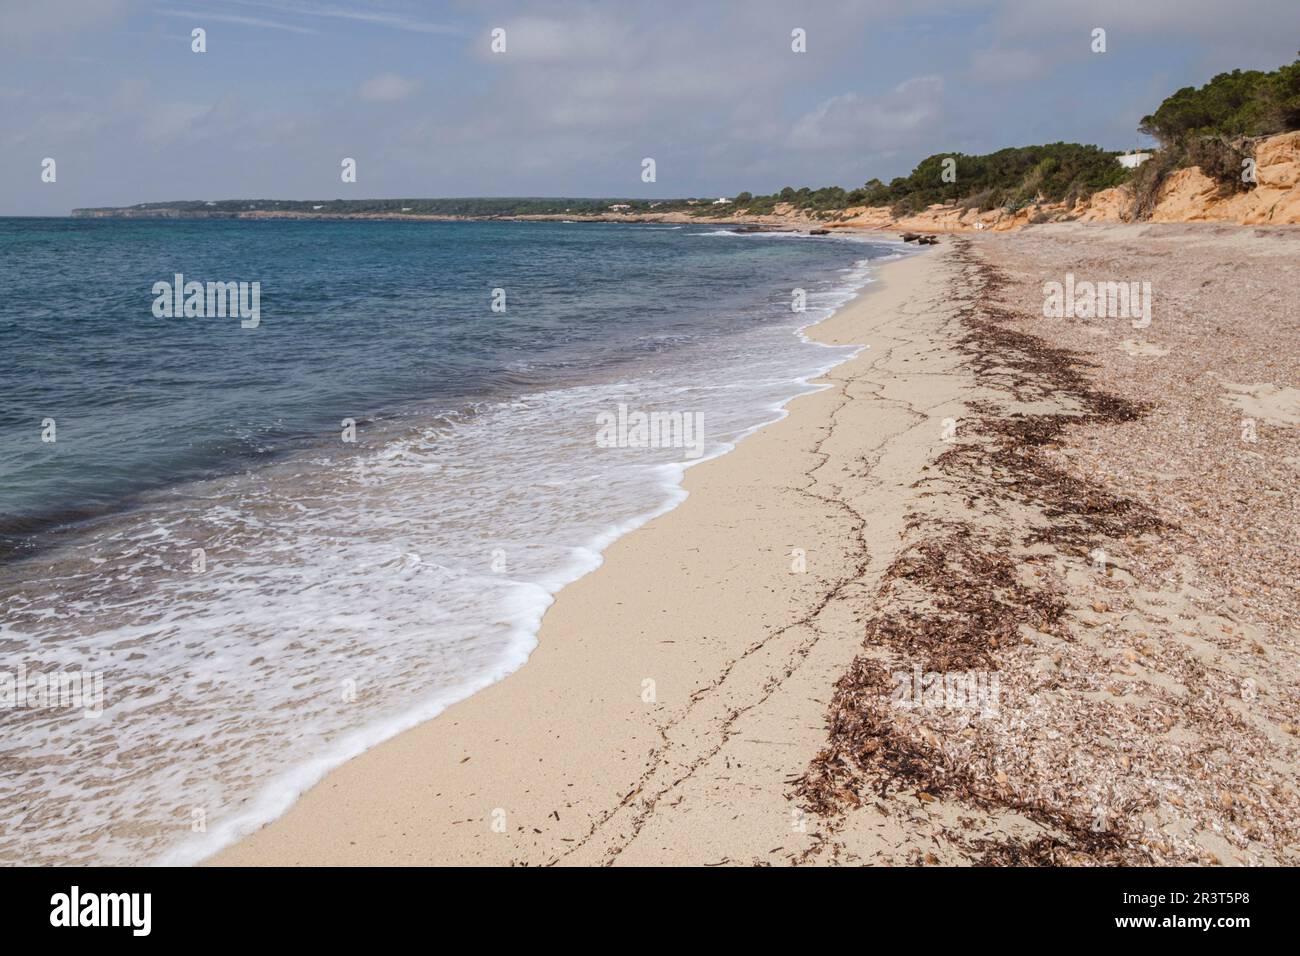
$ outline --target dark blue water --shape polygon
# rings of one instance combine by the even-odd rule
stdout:
[[[44,526],[128,505],[142,490],[235,471],[304,444],[337,438],[344,417],[364,421],[402,415],[412,402],[457,408],[551,384],[580,381],[650,352],[676,348],[781,316],[793,286],[806,287],[863,257],[862,246],[833,240],[748,240],[708,236],[718,228],[596,224],[0,219],[0,551],[30,548]],[[261,282],[260,326],[245,330],[236,318],[154,318],[152,285],[179,272],[188,280]],[[505,289],[507,312],[490,309],[493,288]],[[56,442],[41,442],[43,419],[56,422]]]
[[[0,546],[0,671],[81,676],[103,690],[90,720],[83,704],[0,710],[0,822],[0,862],[194,862],[276,816],[327,770],[523,667],[555,594],[599,564],[609,543],[681,501],[685,467],[732,448],[856,350],[809,341],[801,328],[828,315],[870,280],[871,262],[899,248],[845,239],[733,234],[712,226],[390,222],[0,220]],[[260,323],[252,330],[232,316],[154,317],[152,287],[179,272],[192,282],[260,282]],[[619,407],[695,421],[695,447],[602,442],[601,421]],[[795,287],[807,290],[807,314],[789,311]],[[191,809],[205,808],[207,831],[191,831]],[[357,442],[342,441],[341,420],[356,420]],[[494,288],[506,291],[506,313],[491,311]],[[55,420],[56,442],[42,442],[43,419]]]
[[[513,672],[529,658],[545,611],[565,586],[598,566],[609,543],[682,500],[684,470],[772,421],[856,348],[819,345],[801,333],[870,282],[871,259],[897,254],[899,247],[837,239],[733,234],[715,227],[510,223],[258,222],[0,220],[0,529],[10,547],[0,570],[0,672],[77,675],[103,688],[91,720],[84,704],[3,710],[0,821],[0,863],[193,863],[276,816],[327,770]],[[155,318],[153,286],[179,272],[189,280],[261,283],[259,326],[246,330],[237,317]],[[621,407],[697,421],[698,446],[603,443],[600,421]],[[791,313],[792,289],[807,290],[808,313]],[[342,441],[342,419],[356,419],[357,442]],[[507,312],[492,312],[492,289],[505,289]],[[193,808],[205,808],[207,830],[191,830]],[[54,419],[57,441],[42,443],[42,420]]]

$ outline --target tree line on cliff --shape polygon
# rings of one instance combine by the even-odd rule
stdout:
[[[1217,182],[1221,195],[1253,189],[1253,176],[1243,174],[1254,157],[1255,145],[1262,138],[1300,128],[1300,59],[1273,71],[1235,70],[1219,74],[1202,87],[1184,87],[1165,99],[1155,112],[1143,118],[1138,130],[1157,139],[1161,147],[1153,160],[1140,167],[1131,178],[1136,217],[1145,218],[1157,204],[1161,186],[1171,173],[1193,165]]]
[[[1133,179],[1140,206],[1152,202],[1162,180],[1176,169],[1197,164],[1227,191],[1251,188],[1250,178],[1242,178],[1243,161],[1253,157],[1254,143],[1260,138],[1300,128],[1300,59],[1272,71],[1237,70],[1217,75],[1202,87],[1185,87],[1168,96],[1153,113],[1143,118],[1138,129],[1160,143],[1157,157],[1133,171],[1117,163],[1118,153],[1094,146],[1063,142],[1003,149],[989,154],[939,153],[923,159],[909,175],[893,179],[888,185],[875,178],[858,188],[786,189],[767,195],[740,194],[735,203],[752,214],[771,213],[781,204],[811,213],[830,213],[856,206],[890,207],[895,217],[916,213],[931,205],[954,203],[964,208],[1017,210],[1033,202],[1064,202],[1071,206],[1075,200]],[[956,176],[944,178],[944,163],[955,159]]]

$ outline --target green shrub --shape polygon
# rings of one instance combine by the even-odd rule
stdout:
[[[1166,146],[1178,145],[1192,138],[1209,136],[1236,137],[1264,136],[1300,128],[1300,59],[1271,72],[1235,70],[1217,75],[1202,87],[1184,87],[1166,98],[1154,112],[1142,119],[1139,130],[1158,139]]]

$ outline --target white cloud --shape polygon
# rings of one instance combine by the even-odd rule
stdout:
[[[362,83],[358,93],[361,99],[373,102],[389,102],[401,100],[412,94],[419,86],[418,81],[393,73],[386,73],[371,78]]]
[[[943,80],[937,75],[930,74],[906,80],[887,93],[870,95],[850,92],[831,97],[796,122],[790,133],[789,145],[794,148],[809,150],[830,149],[878,149],[887,144],[892,148],[910,142],[916,135],[933,129],[942,114]]]
[[[255,17],[184,10],[164,9],[157,12],[164,15],[183,18],[191,21],[196,26],[202,26],[205,22],[210,21],[259,29],[266,29],[312,35],[318,32],[314,30]]]
[[[5,0],[0,6],[0,45],[20,45],[45,34],[62,34],[101,25],[118,17],[126,9],[123,0],[41,0],[37,2],[24,2],[20,0]]]
[[[638,47],[629,24],[618,24],[602,17],[586,16],[561,19],[539,17],[521,17],[508,20],[503,26],[506,31],[507,51],[504,55],[491,53],[486,34],[476,48],[481,55],[495,59],[506,57],[501,62],[563,62],[575,65],[623,58]]]
[[[151,142],[160,143],[170,143],[188,138],[210,112],[212,108],[204,103],[178,102],[161,102],[150,110],[147,120],[141,123],[143,136]]]
[[[349,20],[409,32],[439,35],[463,35],[463,31],[458,28],[392,13],[353,8],[309,6],[298,3],[280,2],[257,2],[253,0],[234,0],[248,6],[270,9],[284,15],[296,15]]]
[[[1089,52],[1091,28],[1105,28],[1111,49],[1148,47],[1155,41],[1168,45],[1171,37],[1196,37],[1215,42],[1231,36],[1259,37],[1261,30],[1293,30],[1300,21],[1300,4],[1289,0],[1148,0],[1003,0],[995,6],[995,21],[1002,36],[1028,38],[1040,43],[1063,43],[1078,51]]]
[[[1045,59],[1041,54],[1031,51],[1020,49],[995,48],[976,51],[972,56],[971,66],[974,77],[978,81],[991,84],[1016,83],[1035,78],[1043,74],[1046,63]]]
[[[64,212],[72,206],[216,194],[311,198],[338,188],[338,157],[364,152],[365,195],[684,195],[889,179],[935,151],[986,152],[1009,145],[1068,139],[1114,147],[1133,144],[1135,122],[1171,91],[1235,66],[1271,68],[1294,57],[1300,2],[1292,0],[1021,0],[833,0],[792,8],[786,0],[720,0],[715,4],[624,5],[575,0],[500,0],[430,4],[423,0],[234,0],[212,5],[188,1],[0,0],[0,103],[6,143],[22,149],[0,149],[0,211]],[[240,18],[212,60],[188,58],[187,20],[206,8]],[[55,188],[31,190],[31,154],[67,159],[69,174]],[[209,68],[254,42],[257,55],[218,75]],[[1099,58],[1088,50],[1092,26],[1107,28],[1110,53]],[[436,85],[436,111],[375,107],[415,102]],[[490,29],[507,27],[508,53],[490,53]],[[640,159],[658,159],[658,184],[640,182]],[[790,51],[792,27],[808,29],[808,53]],[[163,143],[220,144],[221,149],[161,150]],[[258,161],[228,162],[231,148]],[[430,176],[429,155],[440,156],[435,178]]]

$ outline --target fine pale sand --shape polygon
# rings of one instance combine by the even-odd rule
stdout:
[[[943,310],[926,308],[927,290],[945,247],[884,266],[880,281],[815,330],[819,340],[871,346],[828,376],[834,387],[793,401],[789,416],[744,440],[733,452],[687,471],[683,504],[611,545],[600,568],[566,588],[544,619],[539,646],[522,669],[441,716],[345,764],[304,796],[284,817],[216,857],[216,864],[546,863],[657,862],[786,861],[812,847],[817,825],[802,821],[786,792],[825,740],[825,714],[833,683],[861,648],[849,609],[813,617],[836,587],[857,577],[864,556],[864,520],[870,519],[874,565],[899,537],[908,485],[940,444],[937,420],[954,389],[944,377],[952,361],[930,342]],[[494,831],[495,812],[504,810],[505,832]],[[797,548],[805,551],[805,573],[796,573]],[[871,376],[885,366],[904,371]]]
[[[794,400],[787,416],[687,474],[685,503],[610,546],[599,569],[565,589],[544,619],[538,650],[517,673],[332,772],[278,820],[214,857],[212,864],[703,864],[1048,862],[1296,863],[1296,597],[1281,594],[1294,560],[1296,440],[1292,395],[1298,374],[1295,317],[1284,317],[1296,244],[1287,237],[1143,227],[1056,228],[956,239],[880,269],[881,280],[813,332],[822,341],[870,346],[827,376],[826,390]],[[1154,322],[1136,331],[1127,320],[1044,321],[1041,284],[1091,264],[1098,278],[1154,282]],[[916,671],[998,676],[993,714],[952,703],[908,709],[891,700],[892,675]],[[1238,281],[1238,299],[1212,306],[1200,288],[1206,276]],[[1196,467],[1208,459],[1233,472],[1200,482]],[[1197,536],[1218,533],[1217,551]]]

